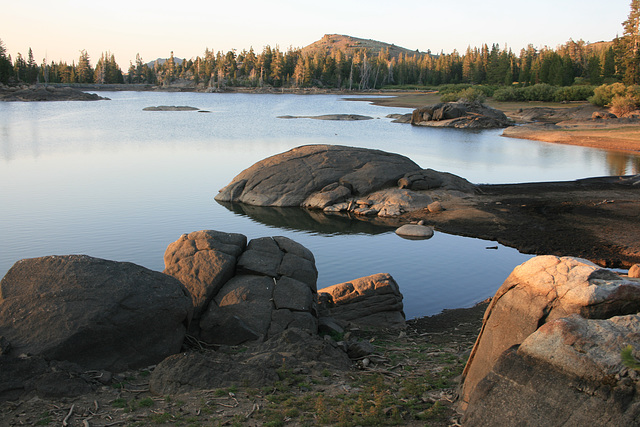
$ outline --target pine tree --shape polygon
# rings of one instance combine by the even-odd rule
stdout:
[[[623,79],[626,84],[636,84],[640,83],[640,18],[640,0],[632,0],[630,6],[630,12],[627,20],[623,22],[624,33],[621,41],[622,57],[622,67],[624,70]]]
[[[89,54],[85,50],[81,50],[78,64],[75,71],[76,78],[78,83],[93,83],[93,76],[94,72],[90,64]]]
[[[0,83],[8,84],[10,79],[12,75],[12,65],[11,60],[7,57],[6,52],[6,48],[2,40],[0,38]]]

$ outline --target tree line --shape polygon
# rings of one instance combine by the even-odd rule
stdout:
[[[624,34],[612,41],[592,44],[572,40],[554,49],[546,47],[539,49],[531,45],[516,54],[506,46],[494,45],[469,48],[463,53],[456,51],[435,55],[416,52],[392,57],[386,49],[376,53],[363,50],[347,51],[308,51],[291,47],[285,51],[267,46],[258,54],[252,49],[240,51],[216,52],[206,49],[203,55],[190,60],[178,60],[172,53],[167,60],[145,63],[139,54],[124,74],[111,52],[104,52],[93,67],[85,49],[81,51],[77,63],[55,62],[37,64],[30,48],[26,59],[19,53],[14,61],[6,53],[6,49],[0,39],[0,82],[5,84],[20,83],[64,83],[145,84],[169,86],[178,82],[186,82],[201,88],[248,87],[336,88],[350,90],[362,90],[388,88],[430,87],[451,84],[493,85],[510,87],[546,84],[554,86],[591,85],[619,82],[629,85],[640,84],[640,38],[638,34],[640,19],[640,0],[632,0],[630,16],[623,23]]]

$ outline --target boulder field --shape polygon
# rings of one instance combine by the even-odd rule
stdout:
[[[193,388],[211,388],[245,381],[266,385],[278,379],[276,371],[284,364],[310,369],[332,367],[346,370],[350,365],[349,356],[360,352],[363,346],[357,341],[337,342],[320,334],[342,335],[348,327],[396,329],[405,328],[402,298],[399,287],[389,274],[379,274],[318,290],[316,285],[317,273],[314,256],[307,248],[288,238],[276,236],[248,240],[243,234],[204,230],[183,235],[165,251],[165,270],[162,274],[131,263],[104,260],[83,255],[51,256],[18,261],[0,282],[0,400],[14,399],[31,392],[42,395],[68,396],[81,394],[111,381],[112,373],[157,364],[150,382],[152,389],[161,394]],[[240,354],[225,350],[238,345],[250,346],[251,350]],[[205,368],[214,370],[203,374]]]

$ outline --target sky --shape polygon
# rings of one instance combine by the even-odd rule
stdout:
[[[87,50],[93,65],[104,52],[111,52],[124,72],[139,53],[145,62],[168,57],[173,50],[175,57],[190,59],[203,55],[206,48],[215,51],[243,50],[252,47],[258,53],[267,45],[286,51],[290,47],[303,47],[321,39],[324,34],[341,34],[390,43],[413,50],[450,53],[455,49],[463,53],[467,48],[496,43],[502,48],[506,45],[517,53],[529,44],[539,48],[546,46],[554,48],[570,39],[591,42],[610,40],[622,33],[622,23],[629,14],[631,0],[545,0],[527,1],[501,0],[411,1],[397,2],[374,0],[324,0],[317,2],[298,0],[242,0],[238,1],[196,0],[163,2],[144,0],[111,0],[107,2],[67,0],[31,0],[27,2],[1,0],[0,38],[13,60],[19,51],[26,59],[30,47],[37,63],[56,61],[77,62],[81,50]]]

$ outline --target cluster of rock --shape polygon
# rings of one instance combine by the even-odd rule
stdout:
[[[84,101],[107,100],[109,99],[91,93],[87,93],[80,90],[69,87],[65,87],[41,86],[40,85],[27,87],[11,88],[3,87],[0,91],[0,101]]]
[[[503,112],[483,104],[475,102],[467,102],[460,101],[456,102],[442,103],[431,106],[427,106],[413,110],[410,123],[419,126],[441,127],[471,129],[484,129],[503,128],[511,126],[512,124]]]
[[[473,193],[477,191],[476,186],[455,175],[422,168],[406,157],[377,150],[330,145],[307,145],[261,160],[238,175],[215,197],[217,201],[242,203],[251,205],[280,207],[291,206],[322,210],[327,213],[337,213],[341,212],[364,216],[394,217],[406,212],[427,208],[439,209],[433,194],[428,194],[423,191],[443,191],[463,193]]]
[[[143,108],[143,111],[199,111],[200,109],[195,107],[187,106],[151,106]]]
[[[276,118],[287,119],[292,119],[305,118],[318,120],[339,121],[351,121],[372,120],[373,117],[355,114],[326,114],[328,115],[310,116],[295,116],[289,115],[279,116]]]
[[[463,422],[467,425],[504,425],[505,420],[514,425],[528,424],[534,419],[538,425],[635,425],[640,417],[640,373],[622,363],[621,352],[628,348],[637,359],[640,354],[640,282],[633,278],[635,271],[624,277],[582,259],[565,257],[539,256],[517,267],[496,293],[484,316],[483,325],[464,372],[461,396],[461,409],[466,410]]]
[[[130,263],[110,261],[82,255],[54,256],[22,260],[16,263],[0,282],[0,399],[14,398],[32,389],[49,395],[83,393],[96,382],[86,374],[87,368],[99,373],[101,381],[109,381],[111,373],[160,363],[152,375],[152,387],[161,394],[185,387],[217,387],[233,381],[248,380],[260,384],[277,379],[276,371],[286,359],[292,366],[326,364],[338,367],[348,366],[350,348],[358,344],[354,342],[339,343],[319,337],[318,331],[342,333],[347,326],[398,328],[404,326],[402,296],[396,283],[389,275],[376,275],[318,291],[316,287],[317,271],[313,254],[307,248],[285,237],[270,237],[247,240],[245,235],[207,230],[183,235],[166,249],[164,274]],[[222,351],[199,354],[180,353],[186,340],[198,346],[224,348],[241,344],[255,343],[254,349],[242,355]],[[223,371],[201,372],[203,367],[218,368]]]

